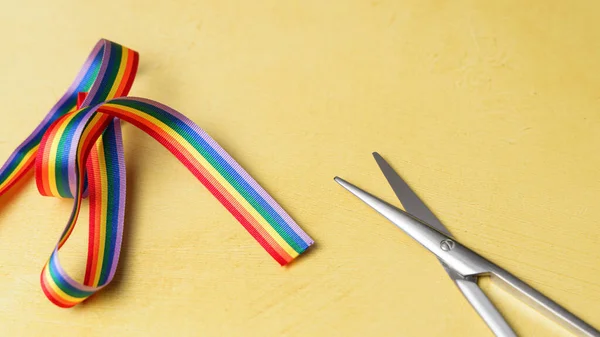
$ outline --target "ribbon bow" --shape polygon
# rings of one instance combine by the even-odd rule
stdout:
[[[42,195],[74,199],[73,209],[66,226],[40,277],[42,289],[49,300],[61,307],[71,307],[81,302],[111,282],[117,268],[122,238],[126,195],[125,182],[126,176],[120,120],[126,121],[146,132],[168,149],[225,207],[278,263],[284,265],[306,250],[313,242],[259,184],[202,129],[182,114],[158,102],[142,98],[126,97],[135,77],[138,64],[138,53],[114,42],[99,40],[73,83],[33,132],[12,154],[0,170],[0,195],[7,191],[35,165],[35,176],[38,189]],[[58,252],[69,237],[77,221],[82,200],[88,195],[90,204],[88,253],[85,276],[82,283],[71,278],[60,264]]]

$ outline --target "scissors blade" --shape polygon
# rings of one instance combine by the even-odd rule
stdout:
[[[452,261],[452,266],[457,265],[462,270],[461,275],[471,275],[484,271],[478,269],[474,271],[471,267],[479,268],[478,264],[469,263],[465,265],[458,255],[449,253],[450,249],[441,245],[449,240],[449,237],[426,224],[412,215],[386,202],[366,191],[339,177],[335,177],[334,180],[351,193],[382,215],[412,238],[438,257],[443,257]]]
[[[406,211],[427,224],[450,237],[452,237],[450,232],[416,194],[394,169],[375,151],[373,155],[382,172]]]
[[[450,277],[476,311],[496,336],[516,336],[515,333],[478,285],[477,282],[477,277],[472,277],[464,278],[440,260],[440,262]],[[401,177],[376,151],[372,154],[391,187],[407,212],[448,236],[453,237],[449,231]]]

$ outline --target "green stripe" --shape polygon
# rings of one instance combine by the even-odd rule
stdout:
[[[199,144],[193,141],[191,135],[179,127],[168,118],[172,115],[154,106],[141,102],[129,100],[117,100],[110,101],[119,104],[137,109],[149,115],[154,117],[173,129],[185,139],[224,177],[254,208],[271,226],[296,252],[300,253],[304,250],[282,227],[252,196],[248,194],[247,190],[240,186],[238,182]]]
[[[79,298],[85,298],[94,293],[92,292],[85,291],[77,289],[67,283],[58,272],[54,270],[52,266],[52,262],[48,262],[48,267],[50,274],[54,282],[61,290],[67,294],[72,297]]]
[[[115,235],[112,224],[117,221],[118,221],[115,212],[118,212],[119,205],[115,204],[116,194],[120,189],[117,183],[119,182],[118,173],[117,160],[116,155],[114,155],[116,145],[113,140],[105,136],[107,132],[105,130],[105,135],[102,136],[102,145],[104,149],[104,169],[101,168],[100,171],[105,171],[107,175],[107,186],[102,188],[107,192],[105,242],[101,273],[99,280],[99,285],[103,285],[108,278],[111,269],[112,261],[116,249],[115,244]],[[112,124],[108,127],[107,131],[114,126]],[[111,252],[111,246],[113,249]]]

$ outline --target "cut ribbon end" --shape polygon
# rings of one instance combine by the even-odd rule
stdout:
[[[82,106],[88,94],[87,92],[78,92],[77,95],[77,101],[76,108],[77,110],[81,109]]]

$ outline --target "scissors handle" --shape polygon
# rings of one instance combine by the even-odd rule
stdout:
[[[595,337],[600,337],[600,332],[596,329],[576,316],[560,305],[533,288],[507,271],[496,265],[490,263],[490,275],[495,279],[501,280],[500,284],[504,284],[508,289],[517,290],[515,293],[522,301],[544,313],[550,319],[561,325],[578,336]]]
[[[493,304],[478,285],[476,279],[472,279],[468,278],[453,278],[456,285],[460,290],[468,301],[494,334],[499,337],[517,337],[516,333],[513,330],[508,324]]]

